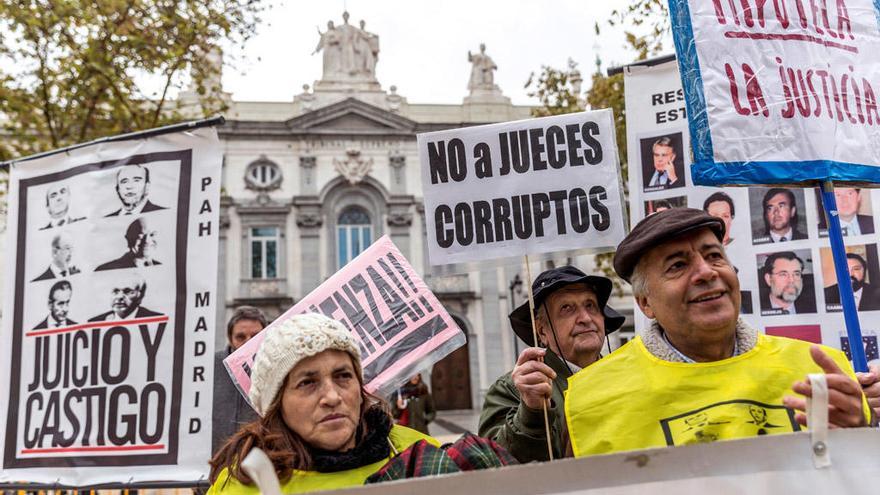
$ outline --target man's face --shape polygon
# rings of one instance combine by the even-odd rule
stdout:
[[[55,219],[60,218],[66,215],[69,208],[70,192],[67,186],[63,184],[57,184],[49,187],[47,195],[47,208],[51,218]]]
[[[653,158],[655,170],[661,172],[668,170],[672,165],[675,158],[675,154],[672,147],[663,145],[655,145],[653,148]]]
[[[864,284],[865,274],[864,268],[859,260],[847,258],[848,268],[852,286],[854,291],[861,289]]]
[[[72,291],[68,289],[61,289],[55,291],[49,302],[49,308],[52,318],[57,321],[63,321],[67,316],[69,311],[70,301],[72,295]]]
[[[134,240],[134,244],[131,248],[135,256],[139,258],[152,259],[155,253],[157,242],[157,231],[151,228],[145,223],[142,224],[143,229]]]
[[[549,325],[539,325],[538,331],[540,340],[545,343],[556,353],[571,362],[580,366],[587,366],[601,349],[605,338],[604,316],[599,306],[595,293],[585,284],[571,284],[555,291],[546,300],[541,311],[549,311],[550,321],[556,334],[555,340]]]
[[[857,213],[859,208],[860,194],[859,190],[852,188],[835,188],[834,192],[837,205],[838,212],[841,217],[847,221],[850,221]]]
[[[767,201],[764,214],[771,231],[780,234],[786,232],[790,227],[790,223],[796,212],[796,208],[791,203],[787,195],[783,193],[778,193],[773,196]]]
[[[244,319],[246,320],[240,320],[233,325],[230,337],[230,344],[233,350],[237,349],[247,342],[263,329],[262,324],[256,320]]]
[[[125,206],[133,207],[139,204],[145,196],[147,191],[146,170],[136,166],[126,166],[121,169],[117,178],[117,191],[120,199]]]
[[[780,258],[774,261],[771,272],[764,275],[765,281],[769,285],[771,298],[790,304],[794,302],[800,295],[803,289],[803,276],[801,263],[798,259],[791,260]]]
[[[61,237],[57,243],[53,243],[52,250],[52,259],[54,265],[65,270],[70,265],[72,257],[72,244],[68,239]]]
[[[120,318],[128,316],[141,302],[143,294],[139,282],[134,280],[121,282],[119,286],[112,289],[112,309],[116,315]]]
[[[735,270],[726,257],[722,245],[710,229],[704,228],[695,232],[681,236],[654,247],[645,255],[644,261],[647,295],[638,296],[637,301],[643,312],[650,318],[654,318],[674,340],[697,342],[702,340],[716,341],[718,337],[734,332],[741,302],[739,283]]]
[[[724,222],[725,228],[725,233],[723,243],[726,246],[729,242],[730,230],[733,217],[730,206],[726,201],[714,201],[707,206],[706,213],[712,216],[720,219]]]

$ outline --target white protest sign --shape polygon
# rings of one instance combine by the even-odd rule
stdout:
[[[824,217],[814,190],[779,188],[753,187],[714,188],[694,185],[688,150],[687,120],[681,83],[676,61],[654,66],[632,66],[624,68],[629,170],[629,194],[632,227],[650,214],[666,208],[687,207],[701,209],[724,220],[728,233],[723,241],[727,255],[737,270],[741,297],[741,315],[747,322],[771,335],[785,336],[823,344],[849,352]],[[880,190],[838,188],[838,201],[842,224],[850,226],[846,232],[847,248],[853,269],[864,260],[864,269],[852,274],[860,288],[858,303],[867,360],[879,363],[878,338],[880,331],[880,259],[877,249],[874,218],[880,213]],[[798,279],[786,279],[773,265],[799,265],[792,259],[775,260],[783,253],[790,253],[803,263]],[[781,199],[787,200],[789,192],[794,200],[786,214],[772,207]],[[635,310],[636,331],[645,329],[649,321],[640,310]],[[768,233],[773,224],[791,233],[786,240]],[[660,184],[654,179],[665,169],[677,179]],[[793,300],[785,312],[779,303],[782,294]]]
[[[291,316],[308,312],[321,313],[340,322],[354,334],[359,346],[366,390],[385,396],[418,371],[432,365],[466,343],[465,335],[426,284],[416,273],[387,235],[383,236],[250,340],[225,359],[224,365],[238,388],[247,399],[250,388],[250,375],[255,356],[268,332]]]
[[[421,134],[417,136],[422,171],[429,258],[433,266],[570,250],[614,248],[625,234],[618,155],[611,109]]]
[[[104,483],[167,480],[194,481],[207,476],[210,451],[213,357],[207,349],[214,342],[221,154],[215,129],[203,128],[147,138],[101,143],[12,164],[3,325],[0,340],[0,436],[3,446],[3,480],[84,485]]]
[[[880,115],[877,97],[880,86],[880,26],[877,1],[869,0],[669,0],[672,25],[691,122],[695,156],[694,181],[704,185],[792,183],[825,178],[842,181],[880,182]]]

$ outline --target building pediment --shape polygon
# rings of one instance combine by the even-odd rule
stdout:
[[[305,132],[319,134],[404,134],[410,135],[416,132],[417,123],[407,118],[353,98],[349,98],[340,102],[323,107],[288,120],[285,124],[292,132]]]

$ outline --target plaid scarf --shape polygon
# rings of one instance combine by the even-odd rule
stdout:
[[[481,438],[467,432],[455,443],[438,448],[423,440],[416,443],[390,461],[381,469],[366,480],[365,484],[371,484],[394,480],[422,477],[499,467],[519,463],[507,451],[491,440]]]

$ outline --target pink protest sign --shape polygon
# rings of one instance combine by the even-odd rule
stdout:
[[[365,388],[372,393],[387,394],[417,371],[435,363],[465,343],[465,335],[422,280],[387,236],[385,235],[273,322],[264,330],[224,360],[227,370],[243,395],[247,397],[250,387],[250,371],[256,354],[266,334],[281,322],[294,315],[310,312],[322,313],[343,323],[355,336],[359,343],[364,374]]]

